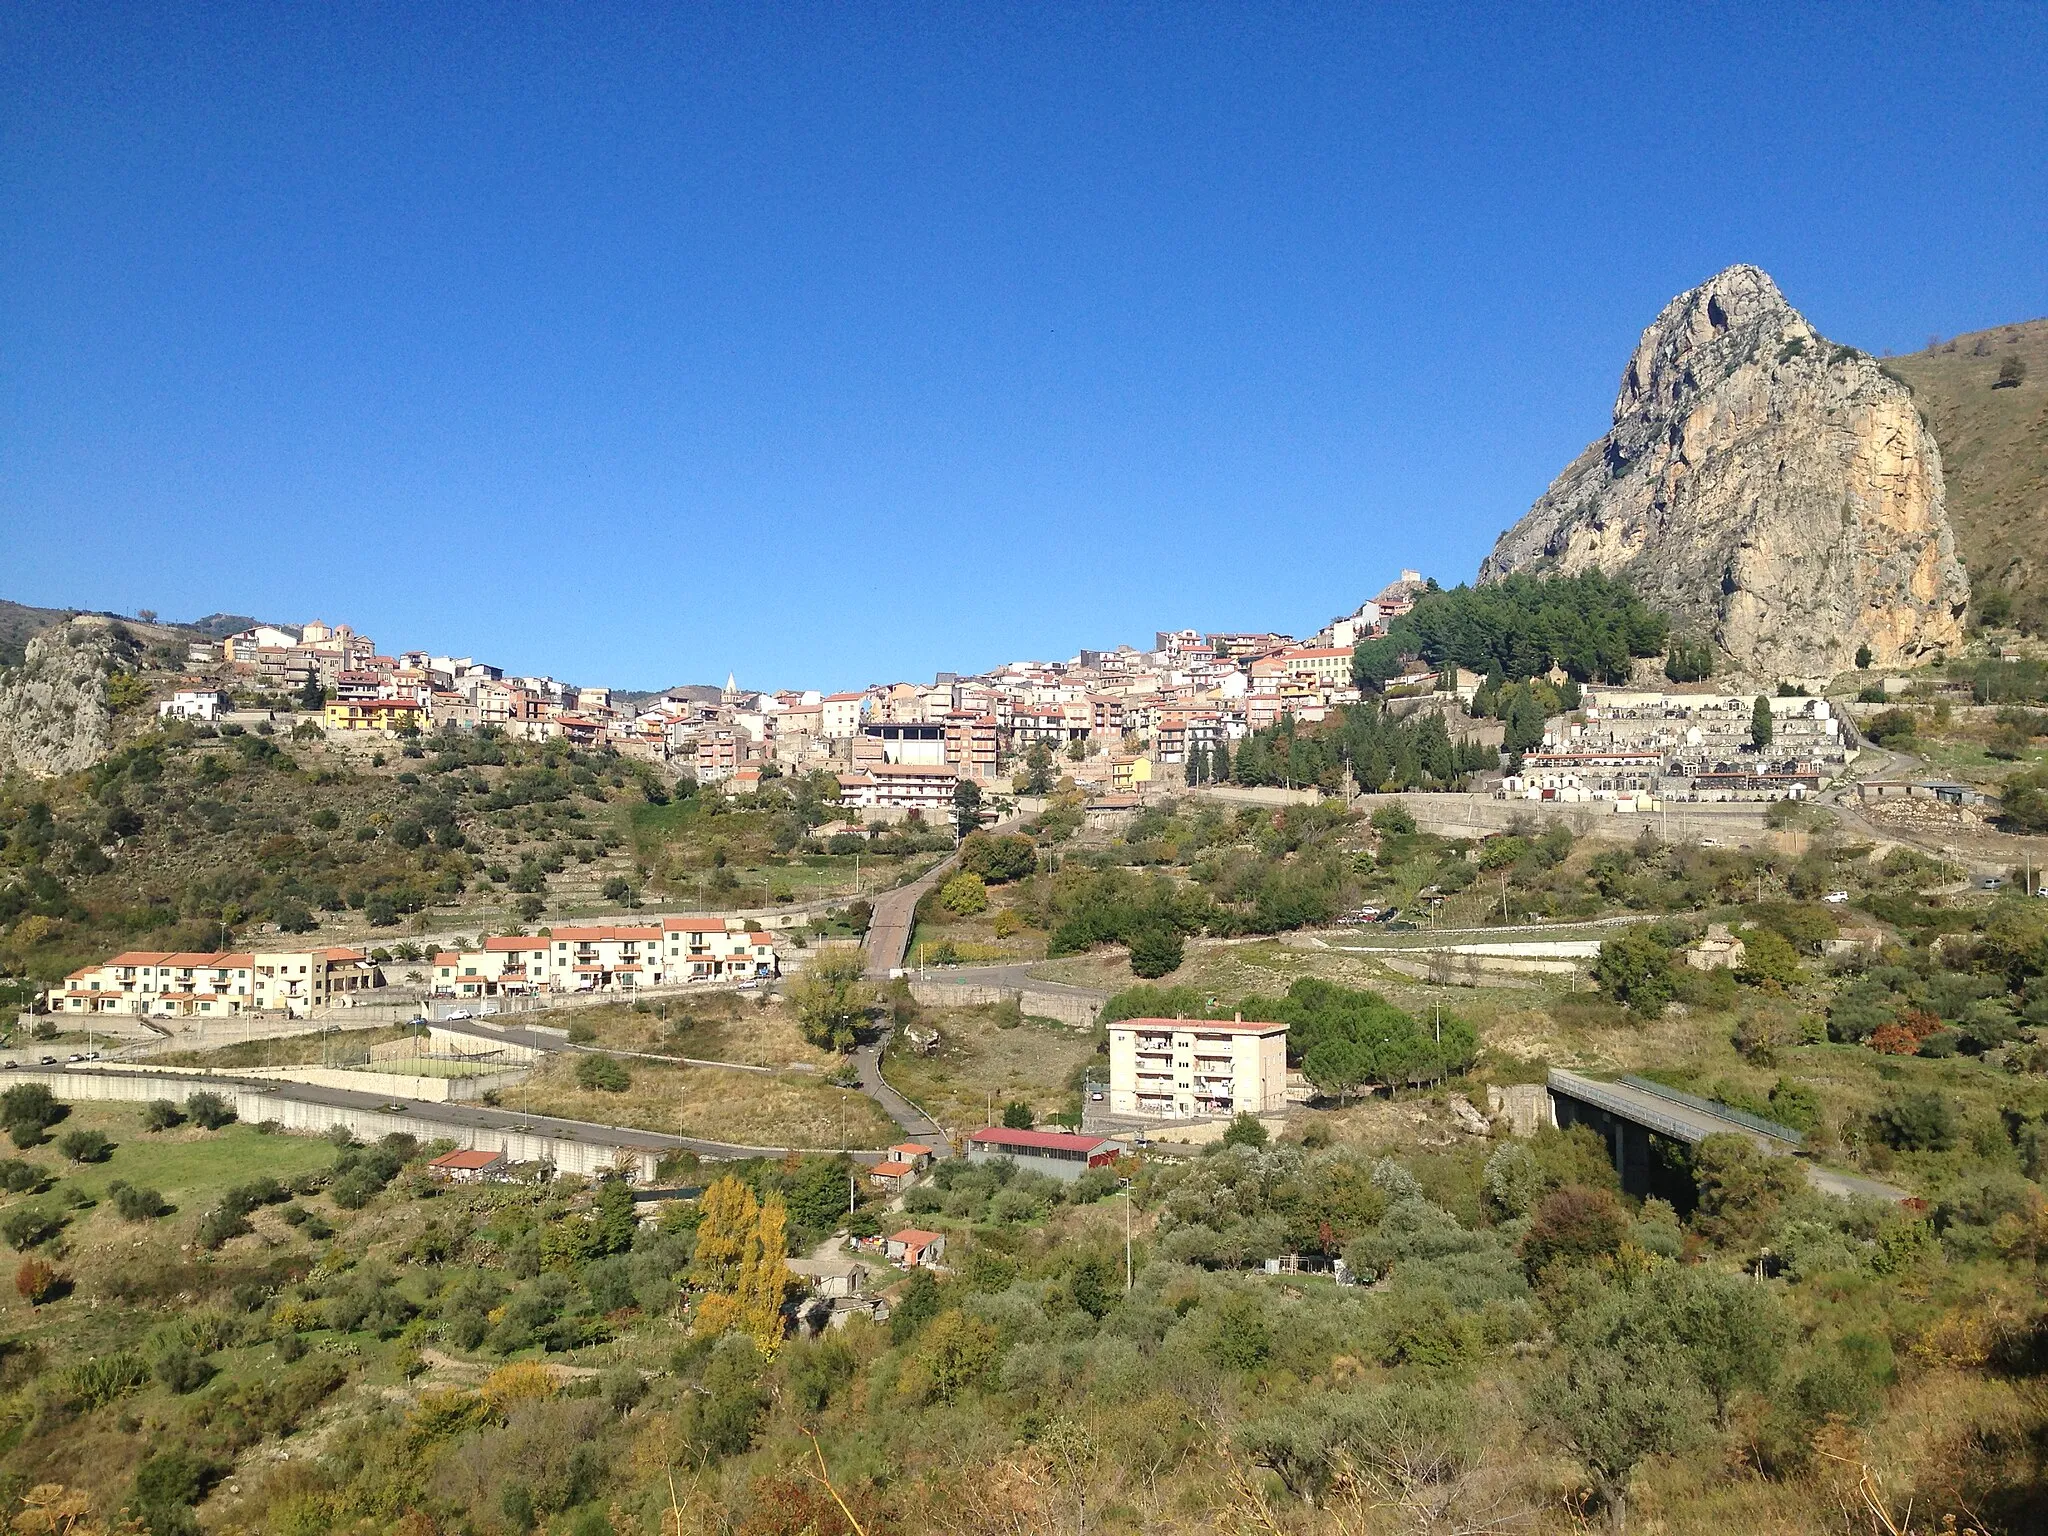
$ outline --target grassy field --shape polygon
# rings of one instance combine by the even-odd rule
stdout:
[[[354,1061],[372,1046],[406,1038],[413,1032],[409,1026],[401,1024],[373,1028],[320,1032],[256,1039],[202,1051],[195,1050],[167,1053],[151,1059],[167,1065],[201,1066],[223,1070],[235,1068],[319,1064],[326,1060]]]
[[[576,1060],[558,1056],[547,1061],[511,1099],[521,1110],[749,1145],[878,1148],[899,1139],[900,1131],[869,1098],[855,1090],[833,1088],[811,1075],[750,1073],[713,1068],[671,1067],[638,1060],[629,1062],[631,1088],[617,1093],[580,1087],[575,1080]]]
[[[802,1039],[791,1010],[765,992],[753,994],[713,993],[665,999],[644,1012],[623,1004],[521,1016],[522,1021],[539,1022],[551,1027],[576,1029],[579,1041],[589,1029],[591,1042],[612,1048],[781,1068],[800,1063],[827,1072],[839,1061],[833,1053],[817,1050]]]
[[[1092,1032],[1049,1021],[1017,1017],[995,1007],[920,1010],[924,1021],[939,1031],[942,1043],[931,1057],[892,1047],[885,1065],[888,1081],[947,1127],[986,1125],[1011,1099],[1029,1103],[1041,1119],[1072,1109],[1074,1071],[1097,1060]]]
[[[282,1179],[332,1163],[335,1148],[318,1138],[260,1132],[254,1125],[235,1124],[213,1133],[188,1125],[155,1134],[142,1129],[142,1104],[82,1100],[72,1105],[66,1120],[51,1129],[52,1139],[74,1128],[101,1130],[114,1142],[114,1151],[106,1162],[78,1165],[67,1163],[52,1144],[9,1154],[45,1167],[59,1181],[53,1190],[33,1198],[42,1202],[61,1201],[73,1191],[98,1201],[115,1180],[156,1189],[189,1215],[230,1186],[266,1173]],[[100,1211],[89,1220],[113,1219]],[[26,1197],[7,1197],[10,1205]]]

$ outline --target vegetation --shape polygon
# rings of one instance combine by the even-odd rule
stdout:
[[[1667,622],[1647,607],[1624,582],[1595,573],[1573,577],[1514,576],[1489,586],[1441,591],[1431,586],[1408,613],[1394,620],[1385,636],[1361,641],[1354,653],[1353,672],[1359,688],[1376,690],[1398,673],[1400,658],[1414,655],[1438,671],[1449,665],[1520,681],[1560,668],[1577,682],[1626,680],[1632,657],[1659,655],[1665,648]]]

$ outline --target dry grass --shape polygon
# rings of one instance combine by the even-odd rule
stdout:
[[[836,1089],[810,1077],[630,1062],[631,1087],[622,1094],[584,1088],[575,1083],[575,1059],[554,1056],[534,1072],[529,1084],[508,1094],[508,1104],[536,1113],[755,1146],[878,1148],[898,1140],[901,1132],[867,1097],[856,1091]]]
[[[740,994],[727,992],[665,998],[644,1014],[625,1004],[559,1010],[543,1015],[521,1016],[521,1022],[533,1021],[552,1027],[594,1030],[595,1042],[614,1049],[652,1052],[781,1068],[796,1064],[827,1071],[837,1064],[837,1057],[804,1043],[791,1010],[768,993]]]
[[[941,1032],[940,1048],[927,1058],[892,1049],[886,1067],[889,1081],[946,1126],[981,1126],[1013,1098],[1031,1104],[1041,1119],[1068,1107],[1073,1069],[1096,1058],[1092,1032],[1030,1019],[1004,1028],[1001,1008],[923,1009],[923,1019]]]

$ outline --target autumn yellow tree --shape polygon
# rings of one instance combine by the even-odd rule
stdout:
[[[692,1331],[705,1337],[735,1330],[747,1333],[764,1353],[773,1354],[783,1334],[781,1308],[790,1277],[784,1261],[787,1211],[779,1194],[758,1202],[750,1188],[728,1175],[710,1185],[703,1197],[691,1278],[705,1293],[697,1304]]]

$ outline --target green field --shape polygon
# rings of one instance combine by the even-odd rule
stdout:
[[[61,1180],[54,1190],[36,1198],[46,1203],[72,1190],[99,1201],[116,1179],[156,1189],[182,1209],[197,1208],[230,1186],[264,1173],[283,1179],[331,1164],[336,1153],[332,1145],[316,1137],[265,1133],[248,1124],[235,1124],[213,1133],[187,1125],[156,1134],[143,1130],[141,1104],[90,1101],[74,1103],[66,1119],[51,1129],[52,1139],[75,1127],[104,1131],[116,1145],[107,1162],[71,1165],[49,1144],[11,1155],[43,1165]]]

